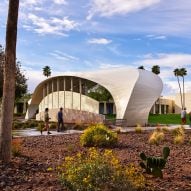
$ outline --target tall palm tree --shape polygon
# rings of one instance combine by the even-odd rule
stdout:
[[[3,94],[2,103],[2,111],[0,140],[0,156],[3,162],[5,163],[10,162],[11,158],[11,152],[12,134],[12,130],[13,112],[14,108],[15,90],[15,81],[16,59],[16,52],[17,32],[18,14],[19,4],[19,0],[9,0],[9,6],[7,22],[6,31],[6,40],[5,55],[4,76]]]
[[[51,70],[49,66],[45,66],[43,69],[43,75],[47,77],[47,79],[50,75],[51,77]]]
[[[158,65],[154,65],[152,68],[152,72],[158,75],[159,73],[160,75],[160,67]]]
[[[179,87],[180,94],[181,102],[181,106],[183,110],[183,104],[182,91],[180,83],[179,76],[181,76],[180,73],[181,75],[180,71],[181,70],[177,68],[173,71],[174,73],[174,74],[177,78],[178,83]]]
[[[138,69],[140,69],[145,70],[144,66],[139,66]]]
[[[188,75],[187,74],[187,70],[185,68],[181,68],[180,71],[180,75],[183,79],[183,106],[185,109],[185,93],[184,80],[184,76]]]

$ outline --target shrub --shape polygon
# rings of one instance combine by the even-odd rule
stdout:
[[[165,132],[169,132],[169,128],[167,126],[163,126],[165,127],[162,127],[162,131]]]
[[[133,166],[123,167],[120,165],[119,161],[113,154],[111,150],[106,150],[102,153],[95,149],[96,148],[92,148],[87,151],[88,152],[83,154],[79,153],[75,156],[71,157],[66,157],[62,165],[57,168],[58,170],[60,180],[62,184],[66,189],[74,191],[76,190],[81,191],[108,191],[123,190],[128,191],[143,190],[145,186],[145,179],[142,174],[139,173],[137,168]]]
[[[39,122],[37,127],[37,131],[42,131],[44,129],[45,125],[43,121],[41,122]]]
[[[117,142],[117,134],[108,129],[107,127],[101,124],[96,124],[98,125],[93,125],[87,128],[84,132],[85,133],[81,135],[80,140],[81,144],[84,146],[96,146],[100,147],[105,146],[114,146]]]
[[[163,132],[155,131],[151,134],[151,135],[149,139],[149,144],[154,144],[159,145],[159,144],[163,139],[164,141],[164,133]]]
[[[52,129],[57,129],[57,123],[56,122],[52,122],[49,124],[49,128]]]
[[[143,129],[140,124],[137,124],[136,129],[135,127],[135,132],[138,133],[142,133]]]
[[[21,154],[21,148],[22,140],[19,138],[14,138],[12,141],[12,152],[13,156],[20,156]]]
[[[74,130],[84,130],[86,128],[84,124],[79,122],[75,123],[75,125],[73,127]]]
[[[176,128],[172,130],[173,137],[174,136],[180,135],[183,136],[185,135],[185,131],[183,126]]]
[[[184,140],[184,136],[180,135],[176,135],[174,138],[174,144],[183,144]]]

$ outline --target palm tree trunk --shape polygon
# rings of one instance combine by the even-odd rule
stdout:
[[[184,75],[183,77],[183,106],[185,109],[185,94],[184,81]]]
[[[183,104],[182,93],[180,83],[178,76],[177,75],[177,79],[179,86],[180,95],[181,101],[181,109],[183,109]]]
[[[19,4],[19,0],[9,0],[9,6],[7,23],[6,36],[5,60],[4,75],[3,93],[2,106],[2,113],[0,139],[0,156],[3,162],[10,162],[11,158],[11,152],[12,132],[13,110],[14,109],[15,89],[15,80],[16,58],[16,52],[17,30],[18,14]]]

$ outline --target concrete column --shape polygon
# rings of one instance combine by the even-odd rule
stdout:
[[[70,109],[73,109],[73,78],[71,76],[71,91],[72,97],[71,95],[72,103],[72,108]]]
[[[59,90],[60,82],[58,77],[57,79],[57,99],[58,109],[60,107],[59,104],[59,94],[60,88]]]
[[[168,113],[167,112],[166,109],[166,105],[164,105],[164,114]]]
[[[102,102],[104,103],[104,114],[108,114],[107,113],[106,101]]]
[[[116,114],[116,107],[114,102],[113,105],[113,114]]]
[[[159,114],[161,114],[161,104],[159,100]]]
[[[52,79],[52,91],[51,89],[52,93],[52,108],[53,110],[53,105],[54,97],[53,99],[54,86],[54,81]]]
[[[80,111],[81,109],[81,101],[82,89],[82,83],[80,78],[79,81],[79,87],[80,99]]]
[[[43,90],[43,103],[42,101],[43,104],[42,111],[46,110],[45,109],[45,101],[46,91],[46,87],[44,83]]]
[[[156,101],[153,106],[153,114],[156,114]]]
[[[64,76],[64,109],[65,107],[65,96],[66,84],[66,80]]]

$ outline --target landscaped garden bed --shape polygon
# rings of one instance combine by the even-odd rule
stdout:
[[[172,132],[165,132],[164,138],[158,145],[147,143],[152,132],[147,132],[143,131],[142,133],[131,132],[124,134],[118,134],[118,142],[115,146],[110,148],[115,156],[118,158],[122,165],[126,166],[133,163],[142,172],[146,179],[146,185],[145,190],[161,190],[172,191],[176,190],[181,191],[191,190],[191,143],[190,145],[191,134],[191,130],[186,130],[185,133],[184,143],[180,144],[175,144]],[[16,142],[19,152],[14,154],[19,156],[14,156],[11,164],[5,166],[0,163],[0,190],[17,190],[21,191],[30,190],[47,190],[58,191],[64,190],[59,180],[56,168],[63,163],[66,156],[74,156],[78,153],[84,153],[90,148],[81,146],[80,141],[80,134],[73,134],[71,135],[43,136],[20,138],[20,140]],[[164,146],[168,146],[170,149],[170,155],[167,160],[167,164],[163,170],[163,179],[156,178],[151,175],[146,174],[143,169],[140,168],[139,163],[142,161],[139,156],[142,151],[148,156],[161,156],[162,150]],[[104,152],[105,148],[99,148],[100,152]]]

